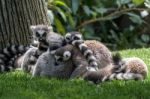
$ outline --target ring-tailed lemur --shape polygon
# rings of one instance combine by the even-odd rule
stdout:
[[[38,59],[36,63],[32,74],[34,76],[32,77],[37,76],[46,76],[51,77],[64,78],[68,78],[72,77],[70,78],[78,77],[82,76],[86,71],[87,73],[87,68],[85,68],[89,65],[88,64],[87,60],[85,58],[77,48],[73,46],[68,44],[69,45],[64,46],[66,47],[67,46],[71,46],[77,50],[75,52],[74,50],[74,55],[78,56],[76,57],[75,57],[74,61],[71,60],[69,56],[71,55],[69,51],[66,51],[63,57],[59,57],[55,56],[55,53],[57,53],[57,51],[61,53],[64,48],[64,47],[60,47],[59,46],[57,50],[53,51],[49,50],[41,55]]]
[[[81,53],[87,60],[88,58],[87,57],[89,57],[90,58],[88,55],[91,55],[96,58],[95,60],[98,65],[99,70],[100,69],[110,64],[112,64],[112,55],[108,48],[103,44],[95,40],[85,40],[84,43],[87,47],[87,49],[84,53],[83,55],[82,53],[84,52],[81,51],[80,50],[80,49],[75,46],[73,44],[74,48],[76,47],[77,49],[75,50],[79,49],[78,52],[80,53],[81,52]],[[90,54],[86,54],[89,52],[93,52],[92,54],[88,53]],[[66,50],[67,52],[67,47]],[[85,56],[87,56],[86,58]],[[90,62],[89,60],[88,62]],[[65,50],[65,47],[64,48]],[[90,50],[92,51],[89,51]],[[93,60],[92,61],[93,63]]]
[[[19,45],[11,45],[1,50],[0,55],[0,72],[9,71],[13,69],[14,67],[15,69],[14,65],[14,62],[17,57],[21,55],[29,49],[29,46]]]
[[[98,64],[96,58],[93,54],[93,51],[90,50],[86,44],[85,44],[81,33],[77,32],[69,32],[71,33],[67,33],[65,36],[65,38],[66,42],[75,46],[78,48],[79,48],[79,49],[85,57],[89,63],[89,67],[92,69],[91,67],[94,67],[97,71],[98,69]]]
[[[50,50],[42,54],[38,59],[37,63],[35,65],[32,75],[35,76],[45,76],[61,78],[68,78],[83,77],[87,74],[88,70],[87,71],[88,63],[86,59],[79,50],[79,49],[72,45],[69,45],[69,44],[65,46],[57,49],[58,50],[52,51]],[[112,69],[113,64],[109,64],[109,66],[105,66],[101,69],[107,71],[110,71],[108,73],[109,74],[111,74],[111,71],[108,70],[110,70]],[[106,67],[107,67],[109,69],[107,70]],[[104,68],[106,69],[103,69]],[[105,73],[104,74],[105,76]]]
[[[38,41],[38,47],[31,47],[24,55],[23,62],[22,60],[21,68],[26,71],[30,71],[31,70],[27,68],[31,68],[31,66],[35,66],[33,65],[37,62],[36,61],[38,58],[42,53],[47,51],[48,47],[50,47],[54,49],[55,49],[55,46],[62,46],[64,42],[64,40],[63,36],[60,35],[56,33],[52,32],[51,28],[52,30],[52,27],[51,26],[43,25],[38,25],[34,26],[31,26],[31,30],[33,31],[33,39],[37,41]]]
[[[72,61],[72,62],[75,67],[79,67],[81,66],[82,68],[83,64],[87,69],[88,67],[89,66],[87,61],[86,59],[79,49],[72,45],[68,44],[68,45],[62,47],[57,49],[58,50],[52,51],[51,55],[52,54],[53,54],[56,60],[56,64],[58,62],[59,65],[59,62]],[[96,54],[100,56],[96,56],[97,59],[95,60],[100,61],[98,60],[103,61],[101,62],[98,62],[98,66],[99,68],[103,68],[107,66],[108,65],[112,64],[112,60],[110,63],[105,63],[105,62],[106,59],[108,61],[108,59],[107,59],[102,58],[105,57],[99,54]],[[98,45],[96,46],[95,47],[93,50],[90,46],[89,49],[90,49],[94,52],[97,52],[95,51],[100,50],[101,52],[101,45],[99,45],[101,43],[93,43]],[[85,41],[87,45],[89,45],[92,43],[89,41],[87,42]],[[102,64],[102,62],[103,62],[105,64]],[[100,48],[100,49],[96,49],[99,48]],[[92,42],[94,42],[93,40]]]
[[[143,79],[147,73],[147,67],[146,65],[141,59],[137,58],[128,58],[130,59],[121,60],[123,61],[118,61],[120,65],[120,63],[126,63],[121,66],[119,65],[116,66],[112,64],[107,65],[103,68],[99,70],[97,71],[99,72],[95,72],[95,71],[87,73],[87,77],[86,75],[85,78],[94,79],[96,78],[101,81],[109,80],[117,78],[115,79],[127,79],[125,80],[132,79]],[[80,57],[81,57],[81,53],[80,55],[79,52],[76,48],[73,47],[75,46],[68,45],[64,47],[58,49],[53,53],[57,63],[59,61],[63,61],[63,62],[72,60],[72,62],[76,67],[82,65],[82,60],[81,60],[82,58],[79,58]],[[80,59],[78,61],[78,58]],[[124,71],[126,72],[123,72]]]
[[[95,83],[108,80],[115,80],[113,79],[122,80],[141,80],[147,77],[148,73],[147,65],[144,62],[144,61],[139,58],[135,57],[120,59],[118,56],[117,62],[115,59],[115,65],[117,65],[119,68],[116,69],[115,66],[111,66],[113,67],[111,68],[104,68],[96,72],[89,72],[84,75],[84,79],[87,80],[95,82]]]
[[[64,62],[59,62],[61,63],[56,62],[56,61],[53,55],[52,55],[50,50],[46,51],[48,52],[44,52],[41,56],[40,55],[34,67],[32,74],[33,78],[35,76],[46,76],[50,77],[63,78],[70,78],[70,76],[72,73],[74,69],[74,67],[72,63],[72,61]]]

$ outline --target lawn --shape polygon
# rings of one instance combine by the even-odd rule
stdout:
[[[2,74],[0,76],[0,99],[71,99],[121,99],[150,99],[150,80],[149,76],[146,80],[142,81],[119,81],[105,82],[97,85],[93,84],[80,80],[65,80],[51,79],[39,77],[40,78],[33,78],[28,74],[23,73],[18,71],[17,71],[15,72],[8,73]],[[150,58],[150,49],[138,49],[136,50],[128,50],[120,51],[121,55],[124,57],[129,57],[136,56],[141,58],[145,61],[149,68]]]

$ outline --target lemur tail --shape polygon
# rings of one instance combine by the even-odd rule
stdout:
[[[84,78],[85,80],[94,82],[95,83],[107,81],[116,80],[141,80],[145,78],[141,75],[143,74],[131,73],[117,73],[119,74],[115,73],[114,73],[110,75],[104,75],[100,73],[96,72],[90,72],[92,73],[88,73]]]
[[[88,62],[91,67],[95,67],[98,68],[98,63],[97,65],[96,57],[94,56],[92,51],[88,48],[86,44],[85,45],[83,40],[74,40],[72,43],[72,45],[76,46],[78,49],[79,47],[79,49],[83,55],[84,55]]]
[[[113,79],[122,80],[140,80],[144,79],[143,75],[138,73],[115,73],[111,74],[109,77],[108,75],[106,79],[102,79],[105,81],[106,80],[115,80]]]
[[[13,64],[16,58],[21,55],[25,53],[29,48],[29,46],[19,45],[13,45],[9,46],[5,48],[0,51],[0,72],[9,71],[13,69]]]

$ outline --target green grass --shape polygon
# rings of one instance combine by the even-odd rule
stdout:
[[[149,76],[146,80],[142,81],[119,81],[105,82],[97,85],[91,84],[85,81],[81,80],[65,80],[51,79],[39,77],[40,78],[33,78],[28,74],[16,71],[17,72],[13,72],[0,75],[0,99],[71,99],[121,99],[150,99],[150,80]],[[150,49],[140,49],[136,50],[128,50],[120,51],[124,58],[125,57],[129,57],[136,56],[142,58],[148,66],[149,68],[150,58]]]

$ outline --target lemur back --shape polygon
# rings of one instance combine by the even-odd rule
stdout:
[[[13,69],[14,67],[15,69],[14,64],[15,59],[24,53],[29,49],[29,46],[19,45],[11,45],[1,50],[0,55],[0,72],[9,71]]]

